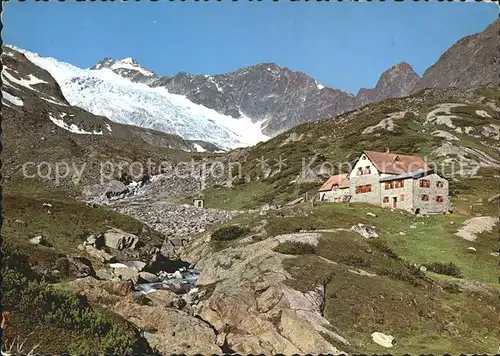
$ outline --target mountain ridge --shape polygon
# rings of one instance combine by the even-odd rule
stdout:
[[[209,142],[225,149],[253,145],[286,131],[300,124],[336,116],[374,102],[390,98],[404,97],[430,87],[441,87],[456,86],[465,88],[498,83],[498,78],[493,75],[499,64],[498,53],[499,47],[494,41],[500,28],[500,20],[496,20],[482,32],[464,37],[443,53],[435,64],[427,69],[421,79],[408,62],[397,63],[382,73],[374,88],[361,88],[356,95],[334,88],[326,87],[303,72],[290,69],[272,62],[260,63],[221,74],[208,75],[180,72],[172,76],[162,76],[144,67],[137,61],[131,58],[112,59],[108,56],[98,62],[82,75],[78,74],[63,79],[61,87],[72,103],[91,111],[95,114],[106,116],[113,120],[180,135],[184,139]],[[106,69],[131,83],[143,85],[140,89],[127,88],[125,92],[102,76]],[[111,95],[96,105],[90,98],[102,96],[103,92]],[[118,105],[125,97],[128,104]],[[113,95],[112,91],[121,91],[119,95]],[[473,66],[475,60],[483,64]],[[150,104],[136,104],[153,100]]]

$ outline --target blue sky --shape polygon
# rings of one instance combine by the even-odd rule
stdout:
[[[55,2],[44,3],[10,1],[4,5],[2,34],[4,42],[83,67],[89,67],[106,56],[114,58],[132,57],[148,68],[161,75],[171,75],[183,71],[199,74],[216,74],[263,62],[271,62],[310,75],[324,85],[356,93],[360,87],[373,87],[384,70],[401,61],[409,62],[420,76],[447,48],[464,36],[481,31],[498,17],[498,6],[490,3],[415,3],[409,0],[402,3],[387,2],[383,3],[321,2],[250,2],[243,0],[236,2],[169,2],[164,0],[159,2]]]

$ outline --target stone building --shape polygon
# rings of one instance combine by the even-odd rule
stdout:
[[[433,172],[424,160],[417,156],[404,155],[369,151],[364,151],[359,158],[350,173],[333,176],[319,189],[320,201],[344,202],[350,196],[350,202],[362,202],[395,209],[402,209],[416,213],[443,213],[450,209],[448,181]]]
[[[319,200],[322,201],[341,202],[345,202],[350,192],[349,181],[348,174],[342,174],[338,175],[335,175],[329,178],[323,185],[319,190]]]

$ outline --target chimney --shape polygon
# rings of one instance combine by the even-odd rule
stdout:
[[[386,152],[384,153],[390,153],[389,147],[388,149],[386,146]]]

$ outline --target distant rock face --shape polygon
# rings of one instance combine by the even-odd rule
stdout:
[[[370,103],[390,98],[401,97],[409,95],[412,89],[419,80],[419,76],[414,71],[412,67],[407,62],[403,62],[397,64],[386,71],[381,75],[379,80],[377,83],[375,88],[369,89],[361,88],[356,97],[356,106],[363,106]]]
[[[312,78],[301,72],[295,72],[272,63],[264,63],[240,69],[230,73],[215,75],[195,75],[184,72],[179,73],[171,77],[161,77],[140,66],[138,62],[132,59],[113,60],[109,58],[105,58],[90,69],[96,70],[107,68],[120,75],[132,81],[146,84],[152,87],[164,87],[171,93],[185,96],[194,103],[199,104],[236,119],[246,117],[250,118],[253,123],[262,122],[262,131],[265,135],[273,136],[304,122],[311,121],[333,116],[354,108],[354,96],[341,90],[326,88],[319,84]]]
[[[200,104],[226,115],[236,118],[244,116],[251,118],[253,122],[263,122],[263,133],[271,137],[301,123],[328,117],[341,113],[352,108],[354,104],[354,96],[341,90],[326,88],[320,85],[312,78],[301,72],[295,72],[272,63],[263,63],[225,74],[211,76],[180,73],[173,77],[165,77],[155,82],[154,86],[162,86],[166,88],[172,93],[184,95],[194,103]]]
[[[500,82],[498,75],[500,68],[500,44],[498,31],[500,31],[500,20],[496,20],[482,32],[464,37],[443,53],[439,59],[434,65],[427,69],[421,79],[415,86],[412,91],[414,93],[426,88],[440,88],[449,87],[468,88],[493,83],[498,85]]]

